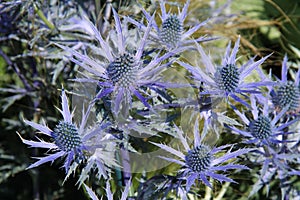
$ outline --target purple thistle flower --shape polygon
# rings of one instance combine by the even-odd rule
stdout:
[[[146,92],[145,88],[149,89],[173,87],[178,87],[178,84],[166,83],[160,81],[160,72],[166,68],[172,61],[162,64],[161,62],[180,52],[182,50],[176,50],[167,53],[161,56],[158,54],[150,60],[144,60],[143,57],[145,47],[151,28],[151,23],[150,21],[141,41],[136,49],[130,49],[126,43],[127,36],[123,34],[128,30],[122,30],[121,22],[118,15],[113,8],[113,13],[116,29],[116,41],[113,42],[105,41],[95,26],[90,21],[89,23],[100,46],[101,47],[94,47],[93,50],[97,50],[102,59],[95,60],[94,58],[80,53],[71,48],[57,44],[60,47],[70,54],[70,60],[82,67],[93,75],[97,77],[96,80],[90,77],[77,79],[78,82],[95,82],[101,88],[94,100],[97,100],[108,95],[112,94],[112,110],[114,114],[119,114],[122,105],[125,105],[128,109],[132,104],[133,95],[140,100],[146,107],[150,108],[148,101],[149,94]],[[111,43],[116,43],[116,47]]]
[[[299,111],[300,101],[300,90],[299,85],[300,75],[300,71],[299,69],[297,73],[294,81],[288,80],[288,68],[287,63],[288,59],[286,55],[285,56],[283,60],[282,65],[281,79],[279,81],[278,79],[279,85],[276,89],[271,91],[272,100],[275,106],[281,110],[285,108],[285,107],[289,108],[286,110],[289,112],[295,111]]]
[[[76,159],[80,160],[84,158],[83,152],[84,148],[80,134],[79,130],[76,126],[72,121],[72,115],[70,112],[67,98],[63,89],[61,94],[62,102],[62,110],[59,110],[63,116],[64,120],[60,121],[53,131],[46,126],[35,123],[30,121],[24,120],[25,123],[38,130],[43,134],[51,137],[54,139],[54,143],[50,143],[42,140],[38,138],[39,141],[32,141],[26,140],[21,137],[23,143],[31,146],[29,147],[42,148],[52,150],[53,154],[41,158],[36,162],[30,165],[27,169],[33,168],[47,162],[52,162],[57,159],[61,157],[67,157],[65,161],[64,167],[67,172],[71,163]]]
[[[226,162],[239,156],[247,153],[253,149],[241,149],[231,152],[231,150],[225,153],[221,156],[217,157],[222,150],[233,145],[226,145],[212,148],[207,145],[202,143],[203,137],[200,136],[198,128],[198,123],[195,123],[194,132],[194,143],[191,148],[188,143],[188,139],[184,135],[183,131],[178,128],[177,129],[178,138],[181,142],[184,148],[183,152],[163,144],[152,143],[164,150],[178,157],[179,158],[173,158],[161,156],[162,158],[171,162],[176,163],[182,166],[184,168],[179,172],[182,172],[182,178],[186,180],[186,190],[189,191],[191,187],[194,183],[196,179],[200,180],[206,185],[212,188],[211,184],[208,180],[208,176],[221,182],[235,182],[235,181],[223,174],[217,173],[215,172],[225,172],[231,169],[248,169],[248,167],[239,164],[227,163]],[[203,128],[203,132],[206,132],[208,128]],[[204,137],[207,133],[202,133]],[[207,127],[207,124],[203,125]]]
[[[31,169],[47,162],[53,163],[56,159],[66,157],[64,164],[65,171],[70,173],[74,170],[69,171],[72,163],[80,163],[85,159],[87,155],[93,154],[93,148],[100,152],[100,145],[96,144],[90,144],[89,140],[97,135],[98,139],[101,137],[103,138],[105,134],[102,134],[104,127],[102,126],[95,129],[91,131],[87,131],[85,128],[88,116],[90,112],[91,104],[86,112],[83,111],[83,115],[81,123],[78,128],[73,121],[73,114],[70,112],[68,100],[63,88],[61,96],[62,100],[62,110],[59,109],[64,119],[60,121],[53,130],[52,130],[45,125],[38,124],[34,122],[30,121],[24,120],[25,123],[38,130],[43,134],[52,138],[55,142],[47,142],[37,137],[38,141],[33,141],[24,139],[20,136],[23,143],[29,145],[30,147],[47,149],[52,153],[44,157],[39,157],[37,162],[30,165],[27,169]],[[104,169],[104,164],[102,163],[104,159],[97,159],[97,164],[103,166],[99,171],[100,175],[106,176],[106,173]],[[106,158],[112,160],[111,155]],[[94,147],[94,146],[98,145],[98,148]]]
[[[162,45],[169,51],[179,48],[186,47],[193,45],[195,41],[198,42],[202,42],[212,40],[211,38],[200,37],[196,39],[189,39],[191,35],[197,31],[201,27],[207,23],[205,21],[185,31],[184,25],[184,21],[188,14],[188,8],[191,0],[187,0],[181,12],[178,7],[178,14],[174,14],[166,11],[165,5],[165,1],[161,0],[163,1],[159,1],[161,12],[161,16],[160,16],[162,24],[160,29],[158,25],[155,21],[152,22],[154,30],[149,33],[151,39],[153,39],[157,46]],[[145,31],[147,30],[147,26],[140,22],[128,17],[127,20],[134,24],[142,30]],[[151,23],[152,19],[151,15],[144,9],[142,10],[148,22]]]
[[[242,130],[232,126],[227,126],[234,132],[239,134],[249,139],[246,143],[255,143],[267,145],[277,144],[282,143],[288,141],[278,139],[278,137],[283,135],[290,134],[290,132],[285,132],[285,128],[299,120],[295,119],[282,124],[278,122],[285,114],[288,108],[287,107],[282,110],[277,114],[275,113],[273,109],[269,107],[268,102],[266,98],[261,111],[254,95],[251,95],[250,98],[251,106],[250,110],[251,110],[252,117],[251,118],[245,114],[234,108],[235,113],[239,116],[246,126],[247,127]]]
[[[247,106],[249,104],[239,97],[238,94],[253,93],[259,93],[259,87],[269,85],[274,83],[270,81],[265,81],[255,82],[249,83],[245,82],[245,78],[250,75],[252,71],[258,68],[269,56],[264,57],[258,61],[254,62],[254,58],[251,59],[246,63],[239,68],[238,67],[236,61],[236,57],[240,41],[239,37],[235,44],[233,49],[231,51],[231,43],[228,44],[224,57],[222,61],[221,66],[217,66],[213,64],[209,56],[207,55],[199,44],[196,44],[206,71],[204,72],[199,66],[195,67],[180,61],[176,61],[190,72],[191,72],[195,79],[201,82],[203,82],[205,91],[199,93],[202,94],[209,94],[213,96],[226,98],[230,97],[239,102]]]

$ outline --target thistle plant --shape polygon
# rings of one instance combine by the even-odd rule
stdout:
[[[288,104],[278,113],[274,110],[274,106],[267,104],[269,103],[267,98],[265,98],[265,102],[261,105],[257,103],[256,96],[250,96],[252,117],[249,119],[245,113],[241,113],[239,110],[235,109],[235,112],[246,125],[246,130],[241,130],[235,127],[229,127],[234,132],[240,134],[245,140],[245,144],[255,144],[256,149],[250,157],[252,162],[261,164],[262,166],[260,171],[260,175],[250,194],[251,197],[264,186],[268,187],[266,183],[271,181],[274,177],[279,180],[281,189],[282,198],[287,198],[290,192],[296,190],[293,186],[288,184],[291,176],[300,176],[300,172],[297,168],[293,168],[293,163],[297,162],[296,157],[297,151],[288,148],[288,143],[294,143],[295,141],[287,139],[289,135],[295,134],[293,130],[288,130],[288,127],[291,127],[296,122],[300,120],[298,119],[289,120],[288,118],[284,117],[291,106]],[[283,122],[282,118],[287,120]]]
[[[57,152],[53,154],[40,159],[36,162],[28,167],[29,169],[40,165],[46,162],[52,162],[58,158],[66,156],[67,157],[65,161],[64,167],[67,172],[71,163],[76,159],[79,161],[84,159],[83,154],[84,147],[78,129],[74,123],[73,125],[71,112],[70,112],[67,98],[64,89],[61,96],[62,98],[62,110],[60,110],[62,114],[64,119],[58,123],[53,131],[46,126],[35,123],[30,121],[24,120],[25,123],[40,131],[43,134],[51,137],[54,139],[54,143],[44,142],[40,138],[38,142],[26,140],[21,138],[22,142],[32,147],[41,148],[45,148],[50,150],[57,151]],[[84,118],[83,122],[85,123],[86,121]]]
[[[188,8],[190,4],[190,0],[187,0],[183,7],[181,11],[178,6],[178,13],[176,14],[170,11],[166,11],[165,1],[160,1],[159,4],[161,12],[160,18],[161,22],[161,26],[160,27],[156,21],[151,20],[151,14],[146,11],[147,10],[142,10],[145,17],[148,23],[152,23],[154,30],[149,33],[150,40],[154,40],[153,44],[156,46],[161,45],[169,51],[175,50],[179,48],[188,47],[192,48],[194,41],[198,42],[202,42],[212,40],[212,38],[207,38],[204,36],[194,39],[189,38],[197,31],[206,24],[206,21],[198,24],[191,28],[186,28],[184,22],[188,14]],[[132,23],[136,25],[137,27],[143,31],[147,31],[147,26],[140,22],[128,17],[127,20]]]
[[[248,153],[252,149],[241,149],[231,152],[231,150],[227,151],[221,156],[217,157],[216,155],[223,150],[232,145],[227,145],[216,147],[211,147],[203,143],[203,139],[206,134],[207,128],[208,127],[204,128],[201,137],[198,128],[198,122],[196,121],[194,128],[194,137],[191,139],[195,142],[190,146],[186,137],[185,139],[183,131],[177,128],[177,137],[180,141],[184,148],[183,152],[163,144],[152,143],[164,150],[178,157],[177,159],[168,157],[162,157],[162,158],[180,165],[184,168],[179,171],[180,175],[180,179],[186,180],[186,189],[188,192],[196,180],[200,180],[204,184],[212,188],[212,184],[208,180],[208,176],[221,182],[236,182],[224,174],[216,173],[217,172],[224,172],[231,169],[249,169],[246,166],[238,164],[226,164],[226,161],[237,158],[237,156]],[[206,123],[205,126],[209,126]]]
[[[231,49],[231,43],[229,43],[226,49],[225,54],[223,58],[220,66],[213,63],[208,55],[204,51],[202,47],[198,44],[196,44],[199,53],[202,59],[203,64],[205,68],[205,72],[201,67],[195,67],[187,63],[180,61],[177,62],[187,69],[193,76],[196,81],[203,83],[204,91],[200,92],[201,95],[208,94],[217,97],[221,97],[227,99],[230,97],[234,99],[234,100],[247,106],[248,105],[246,101],[242,99],[239,95],[243,95],[247,93],[259,93],[259,89],[261,86],[265,86],[272,83],[267,81],[253,82],[248,83],[244,81],[250,74],[251,76],[251,72],[259,67],[269,56],[267,56],[255,62],[253,58],[238,68],[237,59],[236,57],[238,50],[240,42],[240,38],[238,38],[232,50]]]
[[[33,141],[24,139],[20,136],[23,143],[29,145],[30,147],[48,149],[52,154],[42,157],[36,162],[30,165],[27,169],[37,167],[47,162],[51,162],[52,163],[59,158],[67,157],[66,158],[64,163],[65,173],[72,172],[74,169],[70,166],[74,163],[78,164],[83,163],[86,159],[86,155],[93,157],[97,157],[97,167],[99,171],[99,177],[103,176],[107,178],[107,173],[105,169],[107,164],[110,163],[117,165],[112,157],[98,156],[96,155],[101,154],[101,151],[105,150],[105,146],[97,143],[90,144],[88,140],[96,136],[98,140],[103,138],[103,133],[102,126],[91,131],[87,131],[86,126],[88,115],[89,117],[90,108],[88,108],[87,113],[83,112],[82,122],[78,128],[73,121],[73,116],[69,109],[69,103],[63,88],[61,95],[62,103],[62,110],[60,110],[64,120],[59,121],[55,128],[52,130],[45,125],[38,124],[32,121],[24,120],[25,123],[38,130],[43,134],[47,136],[52,138],[54,142],[47,142],[37,137],[38,141]],[[102,139],[103,144],[105,141]],[[91,160],[90,163],[94,163]]]
[[[238,115],[245,125],[246,129],[244,130],[240,130],[235,127],[230,127],[233,131],[239,134],[248,139],[247,143],[257,143],[258,145],[263,144],[268,146],[271,145],[286,142],[286,141],[276,139],[280,136],[290,134],[284,129],[299,120],[298,119],[285,122],[286,123],[280,123],[279,121],[285,114],[289,107],[286,107],[277,114],[272,112],[273,108],[268,105],[268,102],[264,102],[263,108],[260,108],[260,105],[258,104],[255,96],[250,96],[251,108],[252,118],[247,117],[246,113],[243,113],[236,109],[233,111]]]
[[[277,81],[279,82],[277,87],[271,91],[272,100],[274,104],[278,109],[282,110],[283,108],[287,108],[288,113],[289,112],[295,112],[299,109],[300,97],[299,78],[300,80],[300,71],[299,69],[297,73],[294,81],[288,80],[288,59],[286,55],[285,54],[284,60],[283,58],[281,73],[281,77],[282,78]]]
[[[277,59],[277,54],[242,55],[239,49],[256,48],[248,43],[242,32],[235,32],[240,15],[231,10],[233,1],[227,1],[223,6],[212,0],[200,10],[202,1],[139,1],[139,5],[131,1],[91,1],[85,2],[53,0],[49,1],[9,1],[0,3],[0,34],[1,50],[0,68],[1,106],[1,126],[8,137],[1,137],[0,152],[0,162],[5,161],[0,170],[0,199],[85,199],[184,199],[188,200],[205,199],[297,199],[300,194],[299,123],[300,71],[293,55],[283,56],[280,77],[276,77],[276,72],[267,73],[265,66]],[[18,184],[22,173],[31,178],[33,184],[20,189],[24,192],[5,192],[9,186],[6,181],[17,177]],[[55,167],[46,164],[63,161],[63,173],[59,170],[52,176]],[[44,178],[49,169],[52,178],[48,180]],[[28,163],[28,157],[33,157],[37,161]],[[17,149],[7,153],[8,146]],[[218,36],[230,34],[230,38],[222,38]],[[65,85],[59,93],[57,85]],[[227,30],[215,30],[217,25]],[[61,102],[57,112],[55,102]],[[17,191],[20,187],[14,187],[8,191]],[[195,12],[204,13],[200,18]],[[12,145],[14,136],[17,142]],[[12,154],[20,151],[20,155]]]
[[[95,82],[100,88],[100,90],[94,99],[97,100],[112,94],[112,111],[116,116],[124,106],[127,113],[132,104],[132,100],[133,96],[139,99],[144,105],[146,107],[150,109],[151,107],[148,102],[147,91],[143,88],[153,89],[155,92],[155,88],[161,88],[176,87],[177,84],[167,83],[160,81],[159,74],[172,62],[161,63],[182,50],[183,49],[177,49],[172,52],[167,53],[163,55],[158,54],[149,60],[144,59],[145,48],[152,25],[152,19],[149,23],[143,37],[138,45],[137,49],[128,49],[126,45],[126,35],[123,33],[128,31],[122,30],[121,22],[119,16],[113,8],[113,14],[115,22],[117,38],[117,49],[105,41],[94,25],[90,23],[90,26],[100,46],[97,50],[101,54],[103,54],[104,59],[98,60],[80,53],[68,47],[67,47],[56,44],[70,54],[69,59],[80,66],[97,78],[96,80],[91,77],[78,79],[79,82]]]

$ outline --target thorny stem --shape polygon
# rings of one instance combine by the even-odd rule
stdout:
[[[36,5],[37,4],[33,4],[34,10],[41,19],[48,27],[49,28],[53,31],[54,29],[55,31],[56,26],[55,28],[54,24],[49,21],[44,14]]]

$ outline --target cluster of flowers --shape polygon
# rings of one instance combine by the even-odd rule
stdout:
[[[176,156],[160,157],[170,162],[176,163],[182,166],[177,174],[177,180],[182,192],[178,194],[183,198],[191,189],[197,180],[209,187],[213,187],[212,183],[209,178],[215,179],[221,182],[236,182],[227,176],[227,171],[249,169],[246,165],[236,164],[237,156],[247,156],[249,160],[261,166],[260,177],[253,189],[253,194],[257,191],[274,177],[281,181],[284,196],[294,190],[288,183],[288,177],[295,175],[300,176],[299,165],[299,139],[294,138],[298,131],[291,130],[298,120],[300,94],[299,83],[300,69],[296,75],[295,81],[288,81],[288,70],[287,57],[283,59],[281,79],[275,80],[263,73],[259,66],[270,56],[264,57],[256,61],[253,57],[239,68],[236,56],[239,48],[240,38],[235,42],[233,49],[228,43],[221,65],[215,64],[199,43],[215,39],[210,37],[190,38],[194,33],[207,22],[200,23],[190,28],[185,27],[185,20],[188,14],[188,8],[190,1],[188,0],[182,9],[175,13],[167,12],[163,1],[159,1],[161,12],[160,17],[161,25],[155,21],[156,17],[143,10],[145,24],[127,16],[121,21],[116,11],[112,9],[115,25],[115,30],[111,30],[105,40],[92,22],[87,20],[85,24],[90,33],[98,42],[98,47],[91,49],[90,55],[77,51],[76,48],[57,44],[67,55],[68,59],[81,67],[85,71],[80,73],[83,77],[75,79],[75,83],[91,83],[97,85],[97,91],[86,110],[83,110],[81,123],[78,127],[73,119],[73,113],[69,110],[70,105],[64,88],[61,95],[63,119],[52,130],[45,125],[25,120],[25,123],[38,130],[43,134],[52,138],[54,142],[47,142],[39,138],[35,141],[28,140],[21,138],[23,142],[31,147],[48,149],[49,155],[40,158],[27,168],[29,169],[66,156],[64,166],[67,177],[82,165],[79,183],[83,184],[88,177],[92,169],[96,169],[98,173],[98,178],[110,179],[111,168],[123,166],[115,157],[115,150],[125,150],[126,146],[130,146],[128,138],[132,129],[139,130],[136,126],[147,126],[143,119],[149,120],[145,113],[155,115],[160,107],[170,109],[174,104],[174,96],[168,94],[168,88],[186,88],[187,84],[165,81],[162,74],[172,66],[181,67],[192,75],[189,86],[199,90],[197,96],[197,107],[203,96],[211,100],[209,109],[197,110],[198,116],[193,127],[193,137],[189,138],[172,120],[165,123],[175,132],[170,133],[166,132],[181,142],[182,149],[165,144],[154,142],[150,143]],[[238,134],[241,138],[244,146],[229,144],[212,147],[204,142],[205,138],[220,114],[214,112],[214,99],[221,99],[221,103],[229,105],[228,109],[239,117],[240,123],[222,123],[226,128],[228,134]],[[87,122],[91,112],[102,100],[105,104],[107,116],[102,118],[101,122],[95,122],[94,126],[87,126]],[[186,61],[181,55],[188,52],[194,52],[202,62],[198,67]],[[260,81],[252,82],[245,81],[254,74],[260,77]],[[121,199],[126,199],[131,181],[128,181]],[[182,108],[187,104],[187,99],[184,103],[178,98],[176,106]],[[97,199],[95,193],[85,185],[92,199]],[[107,186],[107,197],[113,199],[109,184]],[[204,121],[203,130],[200,135],[199,126],[201,120]],[[137,30],[135,37],[131,37],[131,25],[133,30]],[[116,132],[121,132],[122,137],[116,136]],[[155,119],[150,118],[152,124],[156,124]]]

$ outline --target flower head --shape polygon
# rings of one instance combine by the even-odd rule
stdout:
[[[82,145],[81,137],[79,135],[77,127],[72,123],[63,121],[60,121],[58,125],[55,128],[51,135],[54,139],[56,145],[62,150],[68,152],[72,151],[73,149],[77,149],[81,147]]]
[[[136,48],[137,49],[131,48],[128,40],[128,46],[125,33],[128,33],[127,26],[122,26],[118,15],[113,8],[113,14],[115,21],[115,31],[111,31],[106,42],[103,38],[95,26],[90,21],[89,23],[100,46],[98,47],[93,46],[93,50],[100,54],[101,59],[96,59],[91,56],[84,55],[71,48],[57,44],[60,47],[70,54],[69,59],[91,73],[93,77],[86,75],[88,78],[80,78],[76,81],[85,82],[92,82],[97,83],[100,89],[95,98],[96,100],[111,95],[112,105],[112,110],[114,114],[119,113],[122,105],[132,105],[132,97],[134,96],[142,102],[146,107],[150,107],[147,96],[147,89],[154,90],[160,88],[172,87],[177,84],[161,82],[160,79],[160,72],[166,68],[171,62],[163,64],[160,63],[181,51],[179,50],[167,53],[161,56],[158,54],[155,56],[147,56],[147,60],[144,56],[145,52],[144,50],[151,28],[151,20],[148,25],[143,37]]]
[[[207,170],[210,166],[213,157],[211,154],[211,149],[207,145],[201,144],[188,151],[187,155],[185,157],[185,162],[189,169],[195,172],[201,172]]]
[[[45,157],[39,158],[39,160],[28,167],[28,169],[35,167],[47,162],[52,162],[58,158],[63,157],[67,157],[64,164],[65,170],[68,171],[70,164],[75,160],[73,159],[81,160],[84,158],[83,151],[85,148],[82,142],[82,139],[80,135],[79,130],[76,125],[72,121],[72,116],[70,112],[67,98],[64,90],[62,90],[62,96],[61,94],[62,102],[62,110],[59,111],[62,113],[64,120],[60,121],[53,131],[46,126],[35,123],[30,121],[24,120],[25,123],[40,131],[43,134],[51,137],[54,139],[54,143],[50,143],[39,139],[39,141],[31,141],[21,138],[24,143],[31,146],[31,147],[48,149],[53,151],[53,153]]]
[[[178,7],[179,13],[177,14],[172,13],[166,11],[165,5],[165,1],[160,1],[161,17],[160,15],[161,21],[161,28],[154,20],[152,23],[155,31],[150,32],[150,38],[153,39],[157,46],[162,45],[169,51],[176,49],[176,48],[187,47],[193,44],[195,41],[200,42],[211,40],[211,38],[200,37],[194,40],[188,38],[192,35],[192,34],[196,32],[199,28],[206,24],[206,21],[199,24],[185,31],[184,22],[188,14],[188,8],[191,0],[187,0],[181,12]],[[126,18],[131,22],[144,31],[148,28],[142,23],[135,20],[131,18]],[[149,24],[151,20],[151,15],[143,9],[143,12]]]
[[[199,94],[208,94],[219,97],[224,97],[226,98],[231,97],[237,101],[243,104],[249,106],[246,102],[237,95],[247,93],[259,93],[259,87],[262,86],[272,84],[272,81],[262,81],[258,82],[250,83],[245,82],[245,78],[250,75],[252,71],[258,68],[269,56],[264,57],[258,61],[254,62],[254,58],[253,58],[239,68],[236,62],[236,57],[240,41],[239,37],[232,50],[229,42],[226,50],[225,55],[220,66],[213,64],[208,55],[204,51],[200,45],[196,44],[198,51],[201,55],[202,61],[206,70],[205,73],[199,66],[195,67],[183,62],[179,61],[177,62],[184,67],[193,74],[194,78],[202,83],[205,91],[204,91]]]
[[[300,75],[300,71],[299,69],[297,73],[294,81],[288,80],[288,70],[287,61],[288,59],[286,55],[283,60],[282,65],[281,80],[279,80],[279,84],[277,88],[271,92],[272,100],[275,106],[280,109],[280,110],[285,108],[285,107],[289,108],[286,110],[290,112],[295,111],[299,110],[300,102],[300,90],[299,85]]]
[[[228,127],[234,131],[234,132],[239,134],[249,139],[246,143],[256,143],[260,144],[269,145],[276,144],[286,142],[286,141],[277,139],[281,135],[290,134],[284,129],[298,120],[296,119],[292,120],[285,123],[279,123],[279,121],[284,115],[288,108],[287,107],[277,114],[270,108],[266,98],[263,107],[261,111],[259,105],[253,95],[250,96],[251,106],[251,111],[252,117],[245,114],[247,113],[242,113],[236,109],[234,111],[241,119],[245,124],[245,128],[242,130],[232,126]]]
[[[87,156],[94,155],[95,158],[95,152],[101,152],[101,148],[99,142],[91,144],[90,139],[96,136],[99,141],[104,141],[104,136],[103,131],[105,127],[101,126],[96,128],[91,131],[86,130],[85,127],[90,110],[91,106],[88,108],[87,113],[83,111],[83,115],[81,123],[78,128],[73,121],[73,116],[70,111],[67,97],[64,90],[62,90],[61,99],[62,97],[62,110],[60,110],[63,116],[63,120],[59,121],[55,128],[52,130],[45,125],[41,125],[31,121],[24,120],[25,123],[38,130],[43,134],[52,138],[55,142],[46,142],[39,138],[38,137],[38,141],[34,141],[28,140],[21,138],[23,142],[31,147],[48,149],[52,153],[44,157],[38,158],[39,160],[28,167],[28,169],[33,168],[39,166],[44,163],[48,162],[52,162],[56,159],[66,157],[64,165],[65,170],[70,172],[74,170],[70,170],[72,163],[79,163],[85,160]],[[97,159],[97,164],[101,167],[100,174],[106,176],[106,172],[102,161],[108,158],[112,160],[111,155],[106,158],[103,156]]]
[[[183,24],[181,20],[179,19],[177,15],[173,14],[171,15],[169,15],[162,23],[161,29],[159,33],[159,37],[162,42],[167,46],[172,48],[177,47],[178,44],[181,40],[183,29]]]
[[[178,150],[163,144],[152,143],[154,144],[164,150],[165,150],[179,158],[161,157],[164,159],[178,164],[183,166],[181,177],[187,181],[186,186],[188,192],[194,183],[196,179],[201,180],[206,186],[212,187],[207,177],[210,177],[217,180],[221,182],[225,181],[228,182],[235,182],[235,181],[223,174],[217,173],[215,172],[224,172],[231,169],[248,169],[247,167],[242,165],[230,163],[225,164],[228,160],[233,159],[237,157],[250,151],[252,149],[241,149],[231,152],[232,151],[224,152],[222,156],[218,156],[224,149],[233,145],[226,145],[212,148],[202,142],[203,137],[200,137],[198,128],[198,124],[196,121],[194,129],[194,143],[191,147],[188,143],[188,139],[184,135],[183,131],[177,128],[178,138],[184,147],[183,151]],[[203,132],[207,131],[207,128],[203,128]],[[208,126],[207,122],[204,126]],[[205,135],[206,133],[201,134]]]

